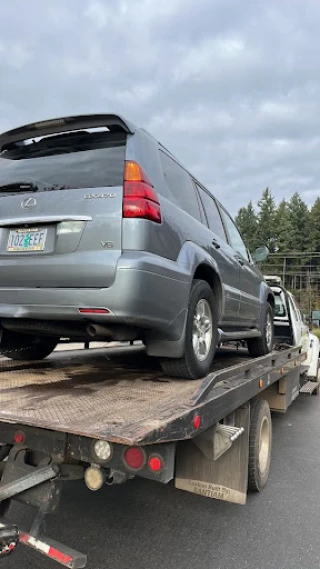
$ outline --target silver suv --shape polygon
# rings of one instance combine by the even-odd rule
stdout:
[[[220,203],[159,143],[146,132],[118,116],[105,114],[62,118],[31,124],[0,135],[0,290],[1,354],[13,359],[29,361],[44,358],[52,352],[61,337],[68,337],[73,340],[142,340],[149,355],[159,357],[165,374],[185,378],[198,378],[208,373],[218,342],[246,339],[250,355],[261,356],[271,351],[273,344],[273,294],[254,263],[265,259],[268,251],[265,247],[258,249],[252,259],[234,222]]]

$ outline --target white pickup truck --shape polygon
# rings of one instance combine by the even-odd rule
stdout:
[[[302,351],[308,351],[308,357],[305,362],[306,370],[306,375],[310,378],[318,378],[319,368],[319,353],[320,343],[318,338],[309,331],[309,327],[302,314],[297,301],[292,293],[285,289],[282,285],[280,276],[264,276],[274,293],[275,299],[274,325],[275,327],[275,341],[276,345],[284,345],[297,347],[301,346]]]

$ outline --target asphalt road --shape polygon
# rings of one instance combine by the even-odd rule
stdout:
[[[272,467],[268,486],[261,494],[251,495],[246,506],[237,506],[177,491],[172,485],[162,486],[152,482],[135,480],[118,487],[105,488],[97,493],[91,493],[80,483],[72,483],[66,488],[63,504],[59,515],[48,518],[47,535],[88,554],[88,569],[127,569],[131,567],[145,569],[319,569],[320,563],[320,397],[301,395],[286,415],[273,415],[274,437]],[[0,561],[0,569],[53,569],[59,566],[21,545],[12,556]],[[17,520],[25,529],[32,520],[27,508],[14,504],[10,511],[10,519]]]

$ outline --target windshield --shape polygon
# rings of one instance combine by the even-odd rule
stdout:
[[[88,132],[69,134],[46,138],[26,144],[16,144],[11,148],[2,152],[0,156],[0,195],[8,195],[8,191],[5,192],[5,185],[18,184],[10,193],[20,192],[18,185],[22,183],[30,183],[35,185],[39,191],[75,188],[92,188],[122,185],[124,166],[126,137],[122,134],[105,132],[92,134]]]

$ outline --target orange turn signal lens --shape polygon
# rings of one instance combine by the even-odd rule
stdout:
[[[142,181],[142,174],[140,166],[135,162],[131,161],[126,161],[125,166],[125,173],[124,177],[125,181]]]

